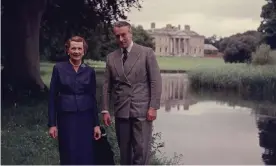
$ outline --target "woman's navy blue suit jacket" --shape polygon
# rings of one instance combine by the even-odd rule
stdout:
[[[96,77],[95,70],[91,67],[83,63],[79,68],[77,72],[73,69],[73,67],[68,60],[65,62],[61,62],[56,64],[53,68],[52,76],[50,86],[49,100],[48,109],[48,125],[49,127],[57,125],[57,115],[58,111],[93,111],[94,126],[99,125],[98,113],[96,97]]]

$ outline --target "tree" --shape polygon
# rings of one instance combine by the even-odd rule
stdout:
[[[153,38],[146,30],[144,30],[142,26],[138,26],[132,25],[133,41],[137,43],[138,44],[145,46],[150,47],[154,49],[154,45]],[[113,51],[118,47],[116,42],[115,38],[112,33],[112,29],[110,27],[109,32],[110,36],[104,36],[103,42],[99,42],[100,44],[99,48],[99,53],[101,56],[102,57],[106,56],[107,54]]]
[[[15,0],[11,1],[7,0],[2,0],[2,33],[3,37],[2,40],[2,44],[4,59],[4,68],[2,74],[3,82],[4,93],[7,87],[12,91],[19,91],[19,89],[31,89],[37,91],[44,89],[44,84],[40,76],[39,56],[39,36],[40,24],[42,16],[46,6],[46,0]]]
[[[229,37],[224,38],[219,44],[219,48],[224,54],[223,58],[225,62],[231,62],[229,63],[236,62],[240,63],[249,62],[251,59],[251,53],[255,51],[261,40],[261,33],[256,31],[246,31],[246,32],[233,35]]]
[[[43,0],[2,0],[2,19],[3,24],[2,31],[3,36],[2,49],[3,47],[2,54],[4,56],[3,83],[5,88],[16,93],[21,93],[21,91],[34,92],[38,92],[46,88],[40,76],[40,63],[39,53],[40,29],[48,40],[48,44],[56,40],[63,44],[65,39],[74,34],[85,32],[90,32],[89,29],[95,29],[100,26],[104,27],[111,24],[111,22],[120,18],[126,19],[125,13],[132,7],[142,8],[141,7],[138,0],[57,0],[53,1]]]
[[[153,37],[145,30],[144,30],[142,26],[132,26],[133,36],[133,38],[134,42],[135,42],[144,46],[151,47],[149,48],[155,49],[154,46],[155,46],[153,41]]]
[[[215,35],[213,35],[210,37],[205,38],[205,44],[214,44],[217,40],[217,36]]]
[[[204,44],[205,43],[206,44],[210,44],[219,49],[219,44],[222,40],[222,38],[220,37],[215,36],[217,35],[213,35],[210,37],[205,38]]]
[[[276,11],[276,0],[265,0],[268,2],[262,7],[262,11],[260,16],[263,18],[259,27],[258,30],[264,34],[263,39],[264,43],[269,44],[272,49],[276,49]]]
[[[43,50],[42,54],[47,56],[51,60],[56,61],[60,57],[64,56],[64,43],[67,39],[73,35],[79,35],[84,37],[87,41],[89,46],[88,51],[86,58],[100,59],[104,58],[99,55],[100,50],[99,49],[102,42],[106,39],[106,35],[109,35],[110,31],[110,26],[112,22],[117,20],[121,18],[126,20],[125,12],[129,11],[129,7],[141,8],[138,0],[91,0],[87,1],[81,0],[72,0],[68,1],[64,0],[56,0],[55,3],[50,3],[43,17],[42,31],[41,36],[41,43],[43,44],[41,48]]]

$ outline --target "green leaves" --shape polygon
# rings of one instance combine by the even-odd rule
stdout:
[[[69,0],[56,0],[49,3],[45,12],[43,16],[41,27],[40,41],[41,45],[40,47],[42,59],[52,60],[59,59],[56,57],[62,57],[66,56],[64,50],[64,44],[67,39],[75,35],[79,35],[83,37],[87,40],[89,47],[88,54],[85,58],[91,58],[99,60],[104,59],[108,50],[106,49],[110,44],[103,43],[109,39],[105,40],[106,36],[110,35],[110,29],[112,22],[121,19],[126,19],[126,12],[130,11],[130,8],[141,8],[140,0]],[[112,47],[108,49],[114,49]]]
[[[276,51],[271,50],[269,45],[263,44],[261,45],[260,45],[256,51],[257,52],[252,53],[252,64],[257,65],[275,64],[276,64]]]
[[[276,48],[276,11],[276,1],[274,0],[265,0],[268,2],[262,8],[261,16],[263,20],[262,21],[258,29],[260,32],[264,33],[264,37],[263,39],[266,44],[270,45],[271,48],[274,49]]]
[[[230,62],[230,63],[234,62],[238,62],[242,63],[250,61],[251,57],[251,53],[255,51],[259,43],[260,43],[262,34],[260,32],[254,31],[247,31],[243,33],[239,33],[223,39],[220,43],[220,52],[221,50],[224,54],[224,58],[225,62]]]
[[[150,36],[147,31],[144,30],[142,26],[133,26],[132,30],[133,32],[133,38],[134,42],[135,42],[144,46],[146,46],[154,49],[153,37]]]

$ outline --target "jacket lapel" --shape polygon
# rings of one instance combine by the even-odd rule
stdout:
[[[77,74],[79,74],[85,71],[85,70],[87,66],[86,64],[82,63],[79,67]]]
[[[69,73],[78,74],[79,74],[83,72],[83,70],[84,72],[87,66],[86,64],[82,63],[79,67],[77,72],[75,71],[71,63],[68,61],[66,67],[68,70],[69,71],[71,72]]]
[[[139,49],[140,51],[139,47],[140,49],[139,45],[138,45],[135,43],[133,43],[133,46],[130,52],[129,53],[128,57],[124,65],[124,72],[126,76],[128,76],[132,69],[136,63],[136,62],[139,58],[140,54]]]
[[[69,61],[69,59],[66,64],[65,62],[66,66],[65,64],[66,70],[66,71],[70,73],[71,74],[75,74],[76,73],[72,65]]]
[[[122,63],[122,59],[121,50],[119,49],[115,52],[114,59],[114,65],[118,75],[122,81],[127,82],[128,82],[128,81],[124,72],[123,64]]]

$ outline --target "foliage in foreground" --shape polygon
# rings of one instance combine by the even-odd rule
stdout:
[[[22,105],[18,103],[16,107],[11,107],[2,109],[2,130],[1,135],[2,139],[1,144],[2,155],[1,156],[1,163],[6,165],[7,164],[18,165],[16,164],[33,165],[48,165],[59,164],[59,160],[58,147],[57,141],[49,138],[47,131],[47,101],[30,101]],[[156,133],[154,136],[153,149],[153,157],[152,164],[177,164],[181,156],[176,156],[173,158],[159,159],[154,155],[163,147],[162,141],[160,144],[160,134]],[[119,150],[117,145],[115,133],[114,126],[112,126],[107,129],[107,133],[115,154],[115,160],[117,164],[119,160]]]
[[[150,164],[153,165],[173,165],[178,164],[181,162],[183,155],[181,154],[176,154],[176,152],[172,158],[165,156],[165,154],[161,152],[161,149],[165,147],[164,142],[162,142],[161,138],[162,134],[159,132],[153,134],[152,146],[151,153],[151,157]],[[119,164],[119,157],[120,159],[119,148],[117,142],[115,131],[115,127],[113,123],[110,127],[106,128],[107,130],[108,135],[109,133],[108,139],[110,143],[113,147],[112,146],[114,153],[115,151],[115,158],[114,156],[115,162],[115,163]]]

